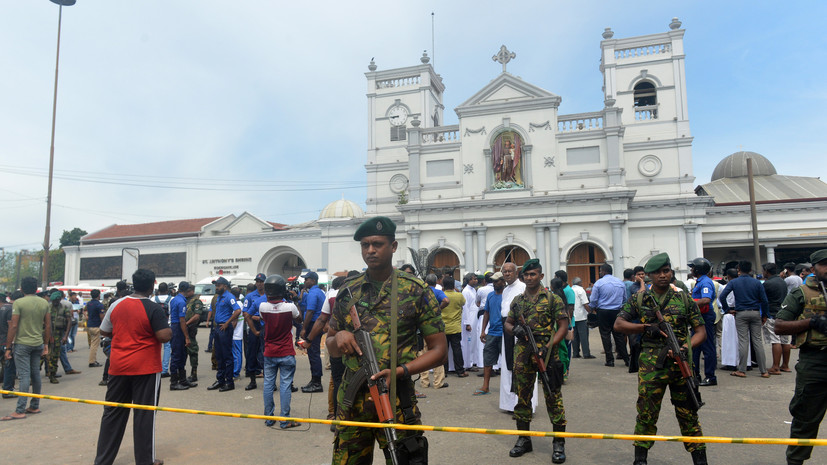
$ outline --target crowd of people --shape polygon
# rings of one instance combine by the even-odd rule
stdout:
[[[385,379],[400,401],[392,415],[397,423],[421,423],[417,400],[427,396],[425,388],[449,388],[446,376],[480,376],[481,384],[472,396],[490,395],[492,379],[499,377],[499,408],[512,413],[518,430],[528,430],[539,401],[544,400],[553,432],[567,431],[562,391],[575,359],[596,359],[589,345],[589,331],[598,328],[606,367],[620,361],[640,378],[635,434],[653,435],[667,386],[682,435],[702,436],[698,412],[702,387],[716,385],[719,369],[743,379],[754,367],[763,379],[790,371],[791,348],[801,350],[791,411],[791,437],[814,438],[827,407],[824,372],[827,341],[827,290],[827,250],[817,251],[806,264],[763,264],[759,275],[748,260],[728,264],[723,278],[713,279],[711,262],[700,257],[689,263],[690,275],[686,281],[677,280],[668,254],[655,255],[643,266],[625,270],[620,280],[609,263],[600,266],[597,282],[587,287],[561,269],[547,279],[539,259],[527,260],[521,267],[507,261],[497,272],[467,273],[462,280],[406,265],[397,270],[391,264],[396,247],[394,223],[385,217],[368,219],[353,237],[360,245],[367,270],[336,277],[327,288],[314,271],[303,275],[304,286],[292,286],[283,276],[258,274],[249,286],[238,288],[221,276],[214,281],[216,294],[206,306],[191,283],[157,284],[153,271],[141,269],[107,296],[93,290],[84,303],[83,296],[54,289],[39,293],[36,278],[23,278],[20,290],[5,297],[0,312],[0,343],[4,351],[3,390],[27,392],[41,393],[41,367],[51,383],[59,383],[59,364],[67,375],[76,374],[66,354],[74,351],[78,326],[84,325],[89,345],[89,368],[101,367],[107,401],[158,405],[161,378],[169,378],[170,391],[185,391],[198,386],[198,326],[206,322],[215,380],[205,389],[220,392],[232,391],[243,372],[250,392],[262,382],[264,415],[275,413],[275,392],[279,394],[281,429],[301,426],[289,418],[298,350],[306,351],[311,377],[302,392],[324,393],[321,344],[325,334],[330,378],[328,385],[328,419],[377,422],[377,409],[365,405],[377,402],[361,372],[363,349],[352,335],[362,328],[370,332],[380,371],[369,379]],[[355,458],[371,456],[376,441],[387,455],[403,453],[411,464],[427,463],[427,441],[420,431],[397,431],[393,449],[379,430],[340,425],[330,428],[335,433],[333,463],[361,463]],[[129,414],[128,409],[105,407],[95,464],[111,464],[117,455]],[[154,457],[154,411],[135,410],[135,463],[164,463]],[[1,419],[6,422],[39,413],[39,399],[19,397],[15,411]],[[788,464],[800,464],[810,457],[810,447],[790,446],[787,453]],[[635,441],[634,464],[645,465],[653,441]],[[694,464],[707,464],[705,444],[685,443]],[[529,436],[520,436],[508,455],[518,457],[534,450]],[[553,438],[552,463],[566,462],[565,439]],[[772,362],[765,361],[764,343],[771,345]],[[107,359],[98,363],[99,347]]]

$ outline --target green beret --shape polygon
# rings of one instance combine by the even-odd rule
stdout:
[[[384,236],[395,237],[396,226],[394,222],[388,218],[383,216],[378,216],[369,219],[362,223],[356,231],[353,237],[355,241],[360,241],[362,238],[370,236]]]
[[[650,273],[655,272],[665,265],[671,264],[670,259],[667,253],[661,253],[656,255],[649,259],[644,267],[644,273]]]
[[[530,259],[525,262],[522,268],[522,272],[524,273],[527,271],[541,268],[540,262],[539,259],[533,258],[535,259]]]
[[[50,299],[51,301],[60,300],[62,297],[61,293],[59,291],[55,291],[50,295]]]
[[[827,249],[822,249],[817,251],[810,255],[810,262],[814,265],[822,261],[827,260]]]
[[[481,281],[486,279],[484,274],[478,274],[477,273],[476,278]]]

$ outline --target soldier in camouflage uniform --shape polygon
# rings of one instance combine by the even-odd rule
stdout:
[[[691,408],[686,390],[687,384],[673,358],[667,352],[667,340],[655,313],[660,308],[664,321],[670,324],[678,341],[688,353],[706,340],[705,324],[697,305],[691,297],[682,292],[675,292],[670,286],[673,273],[668,255],[661,253],[653,257],[646,263],[644,270],[652,280],[652,288],[635,295],[627,301],[615,322],[614,329],[625,334],[642,334],[638,376],[639,380],[635,434],[642,435],[657,435],[657,422],[665,390],[668,385],[681,434],[685,436],[702,436],[697,412]],[[706,465],[706,445],[701,443],[684,443],[685,449],[691,453],[694,465]],[[653,441],[635,441],[635,465],[647,465],[648,450],[653,446]],[[694,332],[690,339],[689,326]],[[659,356],[663,367],[658,367]],[[633,323],[636,319],[642,323]]]
[[[542,269],[538,259],[532,259],[525,262],[522,272],[526,287],[524,293],[515,297],[511,304],[504,328],[507,333],[517,338],[514,349],[514,362],[515,392],[518,398],[513,417],[516,421],[518,430],[529,430],[532,417],[531,401],[537,379],[538,367],[533,357],[525,327],[521,324],[523,319],[534,336],[540,354],[549,368],[560,365],[559,344],[564,340],[569,324],[569,318],[561,298],[543,287],[541,281],[543,277]],[[560,386],[551,386],[552,392],[547,391],[544,384],[543,390],[549,418],[554,432],[564,432],[567,425]],[[509,454],[513,458],[534,450],[529,436],[519,436],[516,444]],[[564,463],[566,459],[564,446],[565,438],[554,438],[552,459],[553,463]]]
[[[825,292],[827,285],[827,248],[814,252],[810,257],[814,275],[807,278],[803,285],[788,294],[776,316],[775,332],[780,335],[795,335],[795,343],[800,349],[799,360],[796,366],[796,384],[794,394],[788,409],[793,417],[790,432],[790,438],[816,438],[820,424],[827,410],[827,302]],[[786,453],[788,465],[800,465],[810,458],[812,446],[788,446]]]
[[[366,383],[357,393],[350,408],[345,407],[344,397],[353,376],[359,368],[359,347],[353,335],[354,323],[349,313],[351,307],[355,307],[363,328],[370,332],[382,376],[390,383],[390,315],[393,281],[398,282],[397,303],[398,307],[397,340],[398,365],[395,370],[397,399],[390,402],[396,405],[396,423],[421,424],[413,383],[410,376],[440,365],[447,354],[447,343],[444,331],[444,325],[435,296],[422,281],[409,274],[393,269],[392,260],[398,244],[394,238],[396,226],[389,218],[375,217],[364,222],[356,231],[354,239],[360,242],[362,256],[368,268],[366,272],[348,279],[339,290],[332,314],[326,345],[332,357],[342,356],[345,371],[337,396],[339,408],[336,419],[341,420],[376,422],[378,418]],[[373,459],[374,442],[378,440],[382,450],[388,446],[382,429],[337,426],[334,440],[333,465],[354,465],[371,464]],[[400,431],[396,445],[401,464],[427,464],[427,442],[421,431]],[[421,332],[430,349],[422,355],[416,357],[417,329]]]
[[[191,374],[186,380],[190,383],[197,382],[197,378],[198,356],[199,348],[196,337],[201,317],[204,312],[204,306],[200,299],[200,295],[194,293],[194,286],[190,285],[183,293],[187,300],[185,318],[187,326],[190,344],[186,346],[186,355],[190,358]],[[181,291],[179,285],[179,293]]]
[[[61,347],[69,335],[71,318],[71,306],[66,306],[62,304],[63,294],[59,291],[55,291],[50,294],[50,313],[52,328],[52,338],[47,342],[49,347],[49,354],[45,356],[42,362],[46,364],[46,371],[51,384],[58,384],[59,380],[57,379],[58,367],[58,362],[60,358]]]

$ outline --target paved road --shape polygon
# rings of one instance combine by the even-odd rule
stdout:
[[[160,412],[157,418],[156,455],[170,464],[238,464],[275,463],[313,465],[330,463],[332,435],[325,424],[285,431],[265,427],[262,420],[225,418]],[[0,423],[0,436],[3,440],[1,463],[60,464],[88,464],[93,461],[102,407],[55,401],[42,401],[43,413],[21,421]],[[794,388],[794,373],[761,379],[755,370],[745,380],[719,372],[719,387],[701,388],[705,404],[700,415],[705,436],[787,437],[789,430],[788,404]],[[622,367],[608,368],[599,360],[575,360],[570,377],[563,391],[570,431],[594,433],[633,433],[637,378]],[[492,382],[492,395],[472,398],[473,391],[481,385],[480,378],[473,375],[466,378],[448,377],[449,389],[426,389],[427,397],[421,401],[424,424],[514,429],[515,424],[509,415],[498,410],[498,378]],[[550,463],[551,438],[534,438],[534,451],[521,458],[508,458],[508,452],[515,441],[514,437],[428,432],[431,464],[504,463],[526,465]],[[201,385],[188,391],[170,392],[167,379],[162,383],[161,406],[262,414],[261,390],[244,391],[245,380],[239,381],[234,392],[205,391],[214,378],[209,368],[208,355],[202,353]],[[44,384],[44,394],[103,400],[106,388],[97,385],[103,368],[87,368],[88,349],[83,331],[78,333],[77,353],[70,354],[70,362],[83,374],[62,377],[59,385]],[[567,444],[568,464],[611,464],[632,462],[633,448],[631,442],[615,440],[569,440]],[[784,464],[784,446],[711,444],[709,448],[710,463],[745,464]],[[327,393],[310,395],[299,392],[292,396],[292,416],[326,418]],[[689,455],[679,443],[655,443],[648,462],[653,465],[692,463]],[[659,433],[671,435],[679,434],[673,410],[667,401],[659,423]],[[130,425],[116,464],[133,464]],[[298,356],[297,387],[309,381],[309,368],[306,356]],[[547,415],[540,413],[532,424],[533,429],[551,430]],[[816,448],[811,463],[827,463],[827,449]],[[600,354],[599,336],[594,329],[589,336],[596,356]],[[0,412],[6,414],[14,409],[14,400],[0,400]],[[202,329],[198,338],[202,348],[206,346],[207,332]],[[375,463],[382,463],[377,450]]]

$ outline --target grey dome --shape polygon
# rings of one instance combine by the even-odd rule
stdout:
[[[771,162],[766,157],[754,152],[744,151],[740,151],[732,154],[723,159],[714,169],[711,179],[713,181],[724,178],[735,178],[748,176],[746,159],[752,158],[753,176],[763,176],[776,175],[777,171]]]

